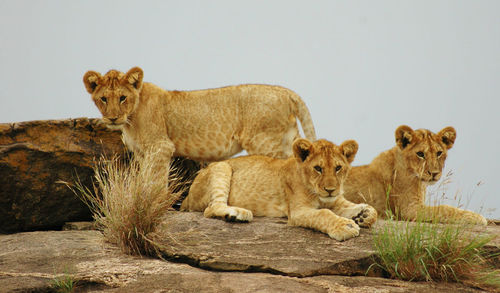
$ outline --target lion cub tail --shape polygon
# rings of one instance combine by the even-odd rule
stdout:
[[[316,141],[316,135],[315,130],[310,113],[306,105],[299,95],[293,92],[292,91],[290,97],[293,102],[295,106],[295,114],[299,120],[301,124],[304,133],[307,139],[311,141]]]

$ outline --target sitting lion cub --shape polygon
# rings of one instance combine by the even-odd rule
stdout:
[[[469,223],[487,225],[487,220],[479,214],[445,205],[435,206],[425,206],[426,185],[434,184],[440,179],[447,155],[447,150],[453,146],[457,134],[453,127],[446,127],[436,134],[424,129],[414,130],[404,125],[397,128],[395,132],[396,146],[388,151],[383,152],[372,161],[369,165],[353,167],[344,185],[346,199],[359,203],[367,203],[375,207],[379,214],[386,215],[386,207],[395,215],[404,220],[414,220],[418,217],[426,221],[436,220],[440,222],[451,222],[464,221]]]
[[[172,156],[180,156],[200,161],[215,161],[228,158],[244,149],[250,154],[266,155],[279,158],[290,157],[293,139],[300,137],[296,118],[300,119],[306,138],[315,139],[315,132],[309,111],[299,96],[290,90],[279,86],[259,85],[243,85],[195,91],[170,91],[164,90],[150,83],[143,82],[143,71],[136,66],[126,73],[111,70],[103,76],[97,72],[89,71],[83,77],[84,85],[103,116],[102,121],[110,128],[122,130],[124,142],[129,150],[140,153],[153,146],[159,154],[156,168],[164,170],[169,164]]]
[[[278,159],[262,156],[245,156],[211,164],[197,175],[190,189],[189,194],[182,204],[181,211],[204,211],[205,217],[219,217],[231,221],[251,221],[253,216],[288,217],[289,225],[306,227],[321,231],[340,241],[348,239],[359,235],[359,226],[369,227],[376,221],[377,213],[374,208],[366,204],[353,204],[343,197],[343,185],[358,148],[356,141],[347,141],[339,146],[325,140],[319,140],[313,143],[305,139],[297,139],[293,144],[293,157],[286,159]]]

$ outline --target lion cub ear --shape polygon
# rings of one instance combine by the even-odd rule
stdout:
[[[438,136],[445,145],[446,145],[447,149],[449,149],[453,147],[456,137],[456,131],[453,127],[449,126],[450,127],[446,127],[443,129],[437,134]]]
[[[414,137],[414,133],[413,129],[408,126],[404,125],[401,125],[403,126],[400,126],[396,129],[395,134],[396,144],[401,148],[399,149],[404,149],[405,147],[411,143]]]
[[[344,141],[340,146],[340,150],[347,159],[348,163],[352,163],[358,150],[358,144],[356,141],[352,140],[346,140],[348,141]]]
[[[308,140],[303,138],[299,138],[294,141],[294,142],[292,147],[294,156],[298,162],[304,162],[307,158],[309,156],[312,145],[312,143]]]
[[[100,73],[93,71],[88,71],[84,74],[83,79],[83,81],[86,89],[91,95],[95,90],[96,88],[99,84],[101,77]]]
[[[143,71],[141,68],[137,67],[132,67],[126,74],[124,78],[124,80],[134,87],[135,89],[139,90],[142,88],[143,80]]]

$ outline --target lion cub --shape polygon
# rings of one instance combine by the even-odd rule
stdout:
[[[334,239],[342,241],[359,235],[359,226],[369,227],[376,221],[377,213],[374,208],[366,204],[355,204],[348,201],[343,197],[343,185],[358,148],[357,142],[350,140],[338,146],[326,140],[311,142],[306,139],[297,139],[293,144],[293,157],[286,159],[278,159],[262,156],[245,156],[211,164],[197,175],[190,189],[189,194],[182,204],[181,211],[204,211],[205,217],[219,217],[231,221],[251,221],[253,216],[288,217],[289,225],[311,228],[326,233]]]
[[[102,114],[102,120],[109,128],[122,130],[123,140],[129,150],[140,153],[153,146],[159,153],[157,165],[160,170],[169,165],[172,156],[180,156],[199,161],[215,161],[228,158],[244,149],[250,154],[266,155],[279,158],[290,157],[293,140],[299,136],[297,117],[301,122],[306,138],[315,139],[315,131],[309,111],[300,97],[292,91],[283,87],[266,85],[243,85],[192,91],[168,91],[149,83],[143,82],[143,71],[137,66],[124,73],[111,69],[104,76],[94,71],[88,71],[83,77],[85,88],[90,93],[95,104]]]
[[[448,151],[453,145],[457,134],[453,127],[446,127],[436,134],[424,129],[414,130],[404,125],[397,128],[395,132],[396,146],[389,150],[381,153],[369,165],[353,167],[344,185],[345,192],[344,196],[349,200],[358,203],[367,203],[375,207],[379,214],[386,215],[386,207],[394,214],[404,220],[414,220],[418,217],[428,221],[436,219],[441,222],[451,222],[464,221],[469,223],[487,225],[487,220],[479,214],[445,205],[435,206],[425,206],[426,185],[435,184],[441,177]]]

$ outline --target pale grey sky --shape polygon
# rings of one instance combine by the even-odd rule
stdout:
[[[101,117],[81,83],[83,74],[90,69],[103,73],[112,68],[125,71],[134,66],[143,67],[145,79],[166,89],[191,90],[245,83],[278,84],[289,88],[301,95],[311,112],[318,136],[339,143],[346,139],[356,139],[361,147],[353,165],[368,164],[376,155],[394,145],[394,130],[401,124],[438,131],[446,126],[454,126],[457,131],[456,143],[449,153],[445,172],[452,171],[452,183],[447,185],[446,193],[452,205],[462,204],[491,218],[500,218],[500,157],[497,150],[500,143],[499,125],[500,65],[500,1],[471,0],[467,1],[385,1],[234,1],[52,1],[0,0],[0,122],[86,117]],[[452,198],[459,192],[460,202]]]

